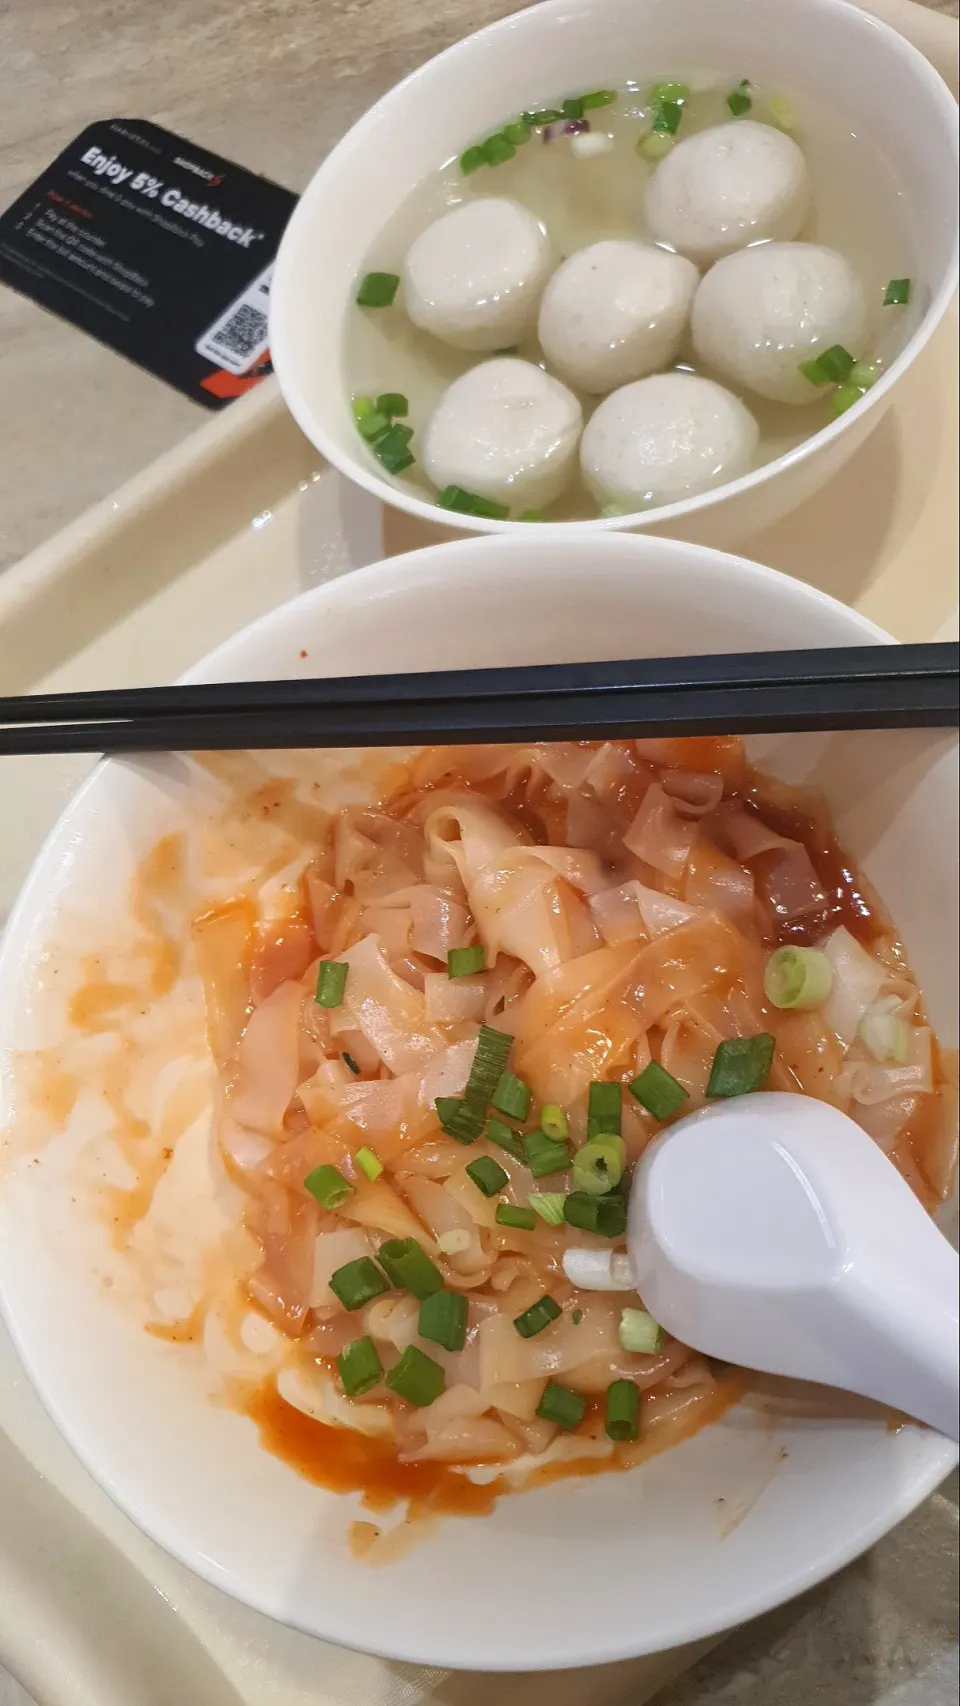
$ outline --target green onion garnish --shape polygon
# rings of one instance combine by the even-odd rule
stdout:
[[[573,1160],[573,1179],[575,1187],[597,1197],[606,1194],[618,1184],[623,1175],[626,1158],[626,1147],[622,1138],[613,1134],[603,1133],[585,1143],[575,1154]]]
[[[583,1311],[579,1308],[575,1308],[571,1314],[571,1321],[574,1326],[579,1325],[583,1319]]]
[[[521,145],[530,139],[531,128],[522,118],[504,126],[503,135],[508,142],[515,147]]]
[[[651,129],[652,134],[675,136],[682,120],[683,110],[682,104],[675,102],[665,102],[656,107]]]
[[[524,1207],[501,1203],[496,1206],[495,1219],[497,1224],[517,1229],[530,1231],[534,1229],[536,1224],[536,1215],[532,1207]]]
[[[503,132],[498,132],[489,137],[480,145],[485,161],[488,165],[494,166],[505,163],[515,156],[516,149]]]
[[[772,93],[765,96],[765,102],[767,109],[775,124],[783,131],[790,131],[797,128],[797,116],[793,104],[786,96],[776,93]]]
[[[352,408],[355,419],[358,423],[375,411],[375,404],[371,398],[363,396],[357,396],[352,399]]]
[[[589,1139],[601,1133],[617,1135],[621,1134],[622,1112],[622,1092],[620,1083],[594,1081],[589,1085],[586,1134]]]
[[[763,985],[766,998],[778,1009],[810,1010],[821,1006],[829,994],[833,978],[832,966],[826,955],[817,949],[803,947],[785,946],[772,953],[765,966]]]
[[[420,1337],[436,1342],[452,1353],[463,1349],[466,1341],[468,1314],[468,1299],[461,1293],[441,1290],[433,1293],[421,1303],[418,1321],[418,1330]]]
[[[547,1136],[557,1141],[566,1140],[568,1136],[568,1122],[565,1114],[559,1105],[549,1104],[541,1108],[540,1119],[540,1126]]]
[[[734,1038],[721,1042],[716,1051],[706,1092],[708,1098],[732,1097],[756,1091],[762,1088],[768,1078],[775,1049],[775,1038],[772,1034],[762,1033],[748,1038]]]
[[[631,1308],[623,1308],[617,1333],[622,1349],[629,1352],[649,1355],[658,1354],[662,1349],[664,1337],[663,1329],[647,1311]]]
[[[668,134],[650,132],[640,137],[636,144],[636,152],[649,163],[655,164],[670,152],[675,144],[675,138]],[[616,505],[604,509],[603,514],[619,514],[626,512]]]
[[[849,373],[849,383],[863,390],[869,389],[876,383],[880,376],[880,369],[872,363],[857,361]]]
[[[527,1119],[532,1098],[531,1091],[523,1082],[507,1071],[501,1077],[491,1099],[493,1107],[502,1113],[522,1121]]]
[[[853,384],[845,384],[837,387],[831,399],[832,412],[837,416],[844,413],[861,400],[865,394],[865,389]]]
[[[505,1171],[493,1158],[481,1156],[466,1166],[465,1171],[485,1197],[494,1197],[509,1184],[509,1176]]]
[[[688,97],[690,92],[689,87],[678,82],[668,81],[657,83],[651,87],[649,99],[652,105],[660,105],[664,103],[682,104]]]
[[[383,1372],[381,1361],[372,1339],[366,1336],[349,1343],[337,1358],[338,1369],[345,1394],[351,1398],[361,1397],[381,1380]]]
[[[883,300],[883,305],[905,305],[909,302],[911,291],[911,278],[890,279],[886,287]]]
[[[478,1036],[477,1047],[465,1091],[465,1099],[470,1102],[482,1102],[485,1106],[491,1099],[506,1065],[508,1056],[514,1040],[510,1034],[501,1032],[482,1024]]]
[[[843,346],[835,345],[823,351],[814,359],[807,360],[798,364],[799,371],[810,383],[818,387],[833,383],[839,384],[847,380],[855,362],[854,358]]]
[[[564,1206],[566,1199],[565,1194],[560,1192],[532,1193],[529,1198],[530,1208],[547,1224],[553,1226],[559,1226],[563,1224],[564,1218]]]
[[[340,1006],[343,1000],[349,967],[347,963],[338,961],[320,962],[315,997],[317,1004],[325,1008],[335,1008]]]
[[[332,1165],[324,1164],[313,1169],[306,1176],[303,1182],[305,1187],[325,1210],[335,1210],[354,1193],[354,1186]]]
[[[605,89],[588,92],[580,98],[582,107],[585,111],[611,104],[617,100],[617,91]]]
[[[349,1053],[344,1052],[342,1058],[345,1064],[353,1074],[359,1076],[361,1072],[360,1066]]]
[[[451,485],[444,488],[437,498],[438,507],[461,513],[469,514],[494,519],[506,519],[509,515],[508,507],[484,498],[455,485]]]
[[[402,393],[385,393],[377,397],[375,407],[378,412],[387,416],[391,419],[398,417],[406,416],[409,412],[409,401]]]
[[[435,1401],[445,1389],[445,1374],[441,1366],[414,1345],[409,1345],[386,1377],[386,1385],[401,1398],[418,1407],[426,1407]]]
[[[532,509],[521,512],[519,519],[521,522],[534,523],[545,522],[549,519],[544,512]]]
[[[372,1149],[363,1146],[354,1154],[354,1161],[369,1181],[375,1181],[384,1172],[384,1166]]]
[[[537,1335],[561,1315],[560,1306],[546,1293],[543,1297],[514,1319],[515,1330],[524,1338],[530,1338]]]
[[[441,1126],[445,1134],[464,1144],[472,1144],[483,1129],[484,1119],[482,1108],[460,1097],[438,1097],[434,1103]]]
[[[626,1206],[622,1196],[618,1193],[604,1196],[594,1196],[582,1191],[574,1191],[564,1198],[564,1219],[567,1224],[610,1238],[620,1237],[626,1228]]]
[[[370,1257],[362,1257],[347,1263],[332,1274],[329,1281],[330,1288],[346,1310],[353,1311],[360,1308],[389,1289],[388,1282]]]
[[[611,1383],[607,1390],[605,1414],[605,1431],[610,1439],[618,1442],[635,1440],[639,1433],[639,1413],[640,1403],[639,1392],[633,1381],[620,1379]]]
[[[563,115],[559,109],[550,108],[538,110],[534,112],[525,112],[521,115],[524,122],[528,124],[533,128],[540,128],[558,121]]]
[[[907,1063],[909,1056],[909,1027],[894,1011],[885,1011],[881,1002],[861,1017],[858,1027],[858,1034],[873,1059],[882,1065],[891,1060],[901,1065]]]
[[[487,159],[482,145],[473,145],[466,150],[460,158],[460,170],[463,175],[469,175],[481,167],[487,165]]]
[[[562,101],[561,116],[565,121],[577,121],[583,117],[584,105],[582,98],[572,97]]]
[[[382,1244],[377,1252],[378,1260],[395,1288],[408,1290],[417,1298],[422,1300],[443,1288],[443,1275],[414,1238],[388,1240]]]
[[[572,1158],[566,1144],[551,1139],[543,1132],[538,1130],[524,1135],[523,1140],[524,1160],[536,1178],[551,1174],[568,1170],[572,1165]]]
[[[447,956],[447,976],[452,979],[468,976],[484,971],[485,967],[485,950],[482,945],[449,950]]]
[[[381,272],[371,272],[366,275],[361,282],[356,295],[356,304],[362,307],[378,308],[392,305],[400,282],[399,275]]]
[[[449,1256],[463,1254],[472,1247],[473,1235],[471,1231],[464,1228],[457,1228],[441,1234],[437,1237],[437,1246],[441,1253]]]
[[[657,1121],[664,1121],[676,1113],[688,1097],[688,1093],[679,1082],[656,1061],[650,1061],[645,1069],[627,1086],[630,1093]]]
[[[414,458],[408,447],[414,431],[411,427],[394,423],[374,441],[373,451],[389,473],[399,473],[414,462]]]
[[[364,415],[357,420],[358,429],[362,437],[371,444],[375,442],[390,430],[390,419],[378,411],[373,411]]]
[[[546,1386],[536,1411],[537,1416],[554,1424],[565,1431],[574,1431],[580,1424],[587,1409],[587,1401],[585,1397],[558,1383],[549,1381]]]
[[[752,100],[748,92],[750,86],[748,80],[744,79],[734,90],[729,93],[726,99],[727,106],[731,114],[735,117],[741,116],[748,112],[752,109]]]
[[[487,1121],[484,1133],[486,1139],[504,1150],[520,1162],[525,1161],[525,1157],[521,1137],[503,1122],[492,1117]]]

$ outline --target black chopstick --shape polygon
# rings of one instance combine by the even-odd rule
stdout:
[[[327,681],[241,683],[0,699],[0,722],[20,724],[0,729],[0,753],[182,751],[528,741],[532,739],[599,739],[666,735],[778,733],[827,730],[955,727],[960,719],[960,646],[946,645],[836,649],[828,651],[744,654],[397,676],[363,676]]]

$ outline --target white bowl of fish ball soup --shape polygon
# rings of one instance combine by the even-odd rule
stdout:
[[[957,109],[948,89],[925,59],[886,25],[838,0],[549,0],[476,34],[423,66],[376,105],[322,164],[295,211],[281,247],[272,294],[271,345],[282,392],[301,428],[336,466],[383,501],[450,528],[491,531],[542,522],[661,531],[723,545],[775,519],[816,490],[876,426],[896,384],[934,331],[957,283]]]
[[[948,1195],[956,1132],[948,1052],[957,1041],[956,854],[941,826],[957,813],[956,736],[909,731],[781,738],[541,743],[399,751],[168,755],[100,766],[56,828],[11,919],[0,964],[0,1113],[8,1142],[0,1178],[0,1300],[36,1388],[84,1463],[142,1528],[201,1575],[270,1616],[331,1640],[430,1665],[503,1670],[587,1665],[669,1647],[741,1622],[834,1571],[903,1516],[948,1472],[957,1455],[946,1439],[833,1393],[785,1388],[708,1361],[660,1330],[634,1295],[577,1291],[561,1271],[565,1249],[622,1250],[630,1167],[677,1109],[702,1107],[716,1062],[736,1054],[739,1092],[797,1088],[851,1111],[932,1210]],[[458,540],[344,576],[268,614],[198,666],[199,679],[270,679],[728,650],[878,643],[886,637],[860,616],[794,579],[686,542],[530,528],[509,537]],[[791,945],[803,988],[780,976]],[[608,1175],[594,1191],[598,1143]]]

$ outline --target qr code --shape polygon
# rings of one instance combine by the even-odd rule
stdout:
[[[263,344],[267,334],[268,316],[249,303],[242,303],[227,322],[219,327],[211,341],[219,348],[235,356],[246,356]]]

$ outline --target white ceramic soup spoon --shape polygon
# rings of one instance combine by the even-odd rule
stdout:
[[[567,1278],[580,1287],[602,1290],[638,1289],[644,1306],[667,1331],[702,1353],[765,1372],[831,1385],[864,1395],[919,1419],[955,1441],[958,1437],[958,1256],[874,1141],[847,1116],[823,1102],[798,1095],[762,1092],[707,1107],[677,1122],[650,1145],[635,1169],[629,1211],[627,1256],[594,1249],[568,1251],[563,1260]]]

